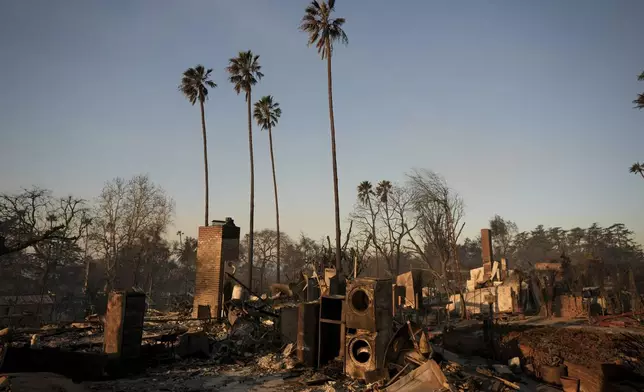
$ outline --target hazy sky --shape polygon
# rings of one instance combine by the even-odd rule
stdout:
[[[644,111],[633,110],[631,102],[644,87],[636,78],[644,68],[642,33],[644,2],[638,0],[432,1],[337,0],[337,15],[345,17],[350,46],[337,48],[333,62],[341,212],[345,218],[355,202],[355,189],[360,180],[401,182],[411,168],[429,168],[441,174],[466,200],[466,235],[475,235],[495,213],[515,221],[525,231],[539,224],[565,227],[622,222],[637,231],[639,241],[644,240],[643,180],[628,173],[629,164],[644,159]],[[253,100],[270,93],[281,104],[283,115],[274,137],[283,230],[296,238],[301,230],[314,238],[333,233],[333,199],[325,65],[297,28],[307,0],[153,1],[64,1],[0,0],[0,193],[36,185],[54,190],[59,195],[73,194],[92,200],[108,179],[147,173],[176,200],[175,228],[192,235],[203,221],[203,163],[199,108],[191,106],[177,90],[182,71],[201,62],[212,69],[217,86],[206,105],[211,189],[211,220],[232,216],[243,231],[248,227],[249,168],[245,102],[227,82],[224,70],[229,58],[248,48],[259,54],[265,77],[253,91]],[[255,130],[256,194],[256,228],[274,227],[274,209],[267,133]]]

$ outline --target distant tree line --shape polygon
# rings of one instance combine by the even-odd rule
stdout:
[[[179,231],[175,241],[168,231],[174,215],[174,203],[162,188],[145,176],[136,176],[128,180],[117,178],[106,183],[99,195],[91,201],[70,197],[57,198],[49,191],[36,188],[13,194],[0,194],[0,295],[55,295],[58,302],[65,298],[93,298],[112,289],[137,289],[147,293],[155,306],[164,308],[172,298],[189,298],[194,288],[197,241]],[[446,286],[450,271],[465,271],[482,265],[480,237],[461,238],[465,226],[464,201],[441,176],[429,170],[413,170],[400,185],[384,179],[374,186],[368,181],[361,182],[356,188],[356,203],[346,222],[346,230],[341,242],[342,269],[350,276],[394,276],[413,267],[427,270],[438,286]],[[565,258],[575,262],[600,259],[609,268],[634,267],[639,274],[644,258],[641,246],[635,242],[633,232],[620,223],[605,227],[595,224],[587,228],[538,227],[522,232],[514,222],[496,215],[486,225],[492,229],[495,260],[506,258],[511,268],[530,271],[535,263]],[[284,281],[293,282],[335,265],[336,249],[330,236],[314,239],[302,234],[297,239],[271,228],[254,232],[253,238],[256,261],[253,265],[253,290],[266,291],[271,283],[278,281],[278,264]],[[252,237],[247,234],[240,242],[240,259],[236,273],[239,279],[249,279],[248,248]]]
[[[174,214],[174,203],[162,188],[152,182],[148,176],[136,176],[128,180],[117,178],[107,183],[95,200],[82,200],[71,196],[60,198],[53,196],[52,192],[37,188],[24,190],[15,194],[0,194],[0,241],[3,251],[0,255],[0,295],[55,294],[58,302],[65,298],[93,298],[100,292],[106,292],[112,289],[136,289],[148,293],[155,302],[162,302],[172,294],[187,294],[193,290],[196,253],[196,240],[187,236],[176,242],[168,240],[167,231]]]

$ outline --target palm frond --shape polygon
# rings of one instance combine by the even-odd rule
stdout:
[[[348,46],[348,37],[342,28],[345,22],[344,18],[331,19],[331,14],[334,10],[335,1],[333,0],[327,2],[321,1],[313,1],[310,5],[305,8],[305,13],[301,20],[299,27],[300,31],[307,33],[309,38],[307,44],[309,46],[314,45],[323,60],[332,54],[334,44],[338,42]],[[327,53],[330,49],[331,53]]]
[[[253,116],[257,122],[261,129],[268,129],[276,126],[281,115],[281,110],[279,107],[279,103],[273,101],[273,97],[269,95],[263,97],[254,104],[254,109]]]
[[[204,102],[208,96],[208,87],[214,88],[218,85],[210,79],[210,74],[212,73],[212,69],[205,69],[204,65],[199,64],[193,68],[189,68],[183,73],[179,89],[193,106],[197,101]]]
[[[644,70],[638,77],[638,81],[644,81]]]
[[[644,107],[644,93],[642,94],[638,94],[638,96],[634,101],[633,99],[633,103],[637,109],[643,109]]]
[[[233,84],[233,88],[236,93],[239,94],[243,91],[246,95],[247,98],[253,86],[264,76],[259,65],[259,55],[255,55],[249,50],[244,52],[239,52],[238,57],[229,59],[229,66],[225,69],[229,74],[229,81]]]

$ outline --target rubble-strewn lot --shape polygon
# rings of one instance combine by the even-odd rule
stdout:
[[[33,373],[11,374],[0,380],[0,391],[136,392],[269,391],[381,391],[409,374],[410,369],[420,369],[422,363],[437,362],[444,381],[436,391],[534,391],[561,390],[534,379],[536,368],[572,363],[596,370],[603,362],[621,365],[644,377],[644,366],[641,358],[644,351],[644,333],[631,333],[625,328],[604,328],[497,324],[494,328],[496,336],[493,344],[485,343],[482,325],[477,320],[464,321],[449,329],[424,327],[430,342],[430,352],[424,354],[408,342],[407,348],[415,352],[411,362],[402,361],[389,367],[391,376],[398,368],[404,368],[395,380],[380,380],[370,384],[346,377],[341,359],[318,369],[307,368],[298,362],[295,343],[283,344],[276,317],[241,314],[231,326],[227,320],[213,321],[192,320],[187,315],[149,311],[145,320],[140,362],[144,365],[140,371],[116,375],[105,374],[97,380],[78,383],[52,373]],[[5,329],[0,332],[0,342],[6,347],[30,346],[36,349],[59,348],[65,351],[96,353],[102,352],[103,324],[91,317],[84,322],[62,325],[52,325],[41,328]],[[633,391],[643,385],[632,382],[622,384],[624,391]],[[529,357],[521,350],[530,347]],[[402,324],[401,331],[408,327]]]
[[[644,335],[622,332],[617,332],[613,330],[595,331],[587,329],[572,328],[540,327],[529,329],[525,331],[512,331],[501,337],[501,344],[506,346],[523,345],[530,347],[534,352],[533,358],[535,366],[543,365],[556,366],[566,361],[589,367],[593,367],[603,363],[619,363],[629,367],[636,373],[644,376],[644,363],[641,358],[644,351]]]

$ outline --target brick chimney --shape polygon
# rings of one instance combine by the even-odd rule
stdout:
[[[492,270],[493,259],[492,236],[490,229],[481,229],[481,240],[482,258],[485,278],[488,279],[490,278]]]
[[[205,227],[199,227],[196,270],[195,290],[193,308],[193,318],[220,317],[222,312],[223,296],[223,290],[225,278],[225,266],[227,262],[237,263],[239,259],[239,248],[240,228],[235,225],[231,217],[223,221],[213,220],[211,226]]]

